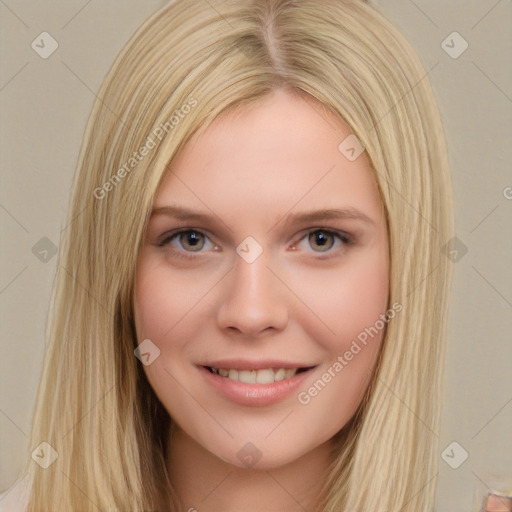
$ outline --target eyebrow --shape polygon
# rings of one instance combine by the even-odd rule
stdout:
[[[159,215],[163,215],[173,217],[177,219],[184,220],[194,220],[198,221],[211,219],[213,216],[217,217],[216,215],[212,215],[204,214],[182,207],[176,206],[162,206],[152,210],[150,217]]]
[[[311,223],[329,220],[337,220],[352,219],[359,220],[373,224],[375,222],[370,217],[358,209],[351,207],[345,208],[327,208],[306,212],[286,215],[282,220],[287,223],[291,223],[295,222],[300,223]]]
[[[345,208],[327,208],[299,213],[287,214],[278,220],[271,229],[284,221],[286,224],[299,223],[312,223],[331,220],[338,220],[351,219],[363,221],[375,225],[375,221],[358,209],[351,207]],[[220,218],[216,215],[205,214],[179,206],[168,205],[153,209],[151,213],[151,217],[159,215],[169,216],[180,220],[197,221],[211,221],[213,217]]]

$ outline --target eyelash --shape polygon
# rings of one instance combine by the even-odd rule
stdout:
[[[187,233],[198,233],[202,235],[211,242],[210,237],[205,233],[198,229],[188,228],[186,229],[181,229],[177,231],[164,235],[163,239],[157,243],[157,246],[162,247],[169,245],[172,240],[178,237],[182,234]],[[180,250],[170,247],[175,256],[181,259],[191,259],[196,258],[198,253],[199,255],[204,251],[197,251],[196,255],[193,251]],[[217,246],[214,244],[215,248]]]
[[[307,231],[297,242],[293,244],[294,248],[314,233],[321,232],[334,237],[339,241],[341,246],[349,246],[354,244],[354,240],[351,236],[344,232],[338,232],[333,230],[322,228],[315,228]],[[156,244],[160,247],[170,244],[169,243],[174,239],[185,233],[189,233],[192,232],[201,234],[213,244],[213,243],[208,235],[202,231],[198,229],[187,228],[165,235],[163,239]],[[185,259],[191,259],[197,257],[194,253],[200,254],[204,251],[188,251],[171,248],[177,257]],[[339,246],[323,251],[310,251],[317,255],[319,259],[326,259],[334,254],[340,248]],[[214,247],[218,247],[215,243]]]

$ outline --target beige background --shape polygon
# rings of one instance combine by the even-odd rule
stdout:
[[[461,456],[462,448],[470,455],[456,470],[440,459],[437,512],[476,511],[477,501],[490,487],[506,486],[512,492],[512,271],[512,235],[511,110],[512,104],[511,37],[512,6],[509,0],[413,0],[375,0],[377,7],[399,26],[418,51],[434,87],[444,121],[452,167],[457,221],[457,236],[469,251],[455,264],[455,273],[450,319],[442,429],[439,436],[441,451],[455,440],[461,447],[449,452],[452,464]],[[81,136],[99,84],[119,49],[144,19],[164,3],[160,0],[135,1],[63,0],[44,1],[0,0],[2,66],[0,76],[2,182],[0,216],[2,239],[0,297],[2,311],[0,421],[0,490],[11,485],[29,448],[27,434],[44,351],[44,326],[56,263],[56,256],[44,263],[33,254],[32,247],[45,236],[58,246]],[[36,54],[30,43],[44,30],[57,39],[59,47],[46,61]],[[469,48],[455,60],[440,45],[455,30],[469,43]]]

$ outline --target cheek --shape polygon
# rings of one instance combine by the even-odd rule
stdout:
[[[366,329],[374,325],[387,308],[389,291],[388,268],[387,260],[383,255],[383,251],[375,251],[368,254],[356,254],[346,266],[336,271],[316,272],[314,279],[304,275],[295,277],[297,294],[314,314],[302,317],[310,320],[302,326],[331,354],[340,354],[349,348],[350,342]]]
[[[182,273],[171,271],[168,265],[158,262],[154,263],[150,257],[146,259],[143,254],[138,263],[134,292],[134,312],[138,344],[147,338],[159,348],[159,356],[143,368],[151,386],[168,411],[178,412],[177,417],[181,420],[189,414],[192,419],[197,412],[189,395],[185,393],[179,383],[185,382],[187,373],[191,369],[182,364],[188,345],[186,341],[194,338],[194,334],[201,322],[195,321],[201,309],[197,305],[205,294],[205,286],[200,284],[200,279],[190,279]]]
[[[153,353],[159,355],[151,363],[143,368],[152,387],[162,402],[167,404],[172,396],[177,397],[175,382],[168,372],[176,373],[168,362],[177,360],[186,346],[185,339],[179,335],[179,331],[187,321],[187,312],[192,308],[190,297],[183,293],[183,284],[160,264],[152,264],[151,258],[141,257],[137,270],[134,293],[134,309],[137,338],[138,343],[148,339],[158,348],[148,345],[153,348]]]
[[[326,354],[325,361],[315,381],[310,383],[308,388],[303,388],[297,400],[313,414],[323,415],[326,411],[330,411],[329,432],[333,434],[346,423],[355,412],[372,377],[372,371],[378,355],[387,323],[381,320],[387,310],[389,287],[387,258],[383,257],[384,252],[379,250],[355,258],[341,270],[335,273],[327,273],[323,276],[317,273],[315,280],[309,280],[308,286],[303,286],[298,293],[315,315],[304,315],[302,326],[323,350]]]
[[[158,272],[145,270],[140,274],[144,276],[136,281],[134,306],[135,310],[135,318],[137,333],[139,340],[142,338],[159,339],[163,337],[168,330],[172,328],[180,302],[177,298],[176,294],[170,293],[165,279],[159,278]]]
[[[134,312],[138,344],[148,338],[160,349],[159,357],[148,366],[144,366],[144,370],[154,390],[164,403],[168,403],[171,397],[175,400],[181,393],[178,382],[184,380],[190,368],[182,363],[190,360],[190,352],[194,347],[193,341],[199,337],[206,324],[211,323],[212,315],[212,291],[220,279],[216,272],[199,272],[191,273],[174,269],[162,259],[157,260],[142,253],[137,268],[134,292]],[[170,374],[176,377],[175,381]],[[187,402],[187,397],[182,401]]]
[[[151,338],[162,341],[172,338],[176,330],[180,327],[182,322],[193,311],[195,316],[201,313],[201,309],[198,305],[208,302],[203,300],[208,291],[215,283],[214,276],[191,276],[187,273],[174,270],[164,262],[153,263],[151,258],[141,255],[137,269],[137,277],[135,282],[134,299],[135,319],[138,339]]]

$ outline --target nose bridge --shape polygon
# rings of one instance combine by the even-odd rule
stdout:
[[[270,328],[280,330],[285,326],[288,316],[288,312],[285,298],[279,289],[275,278],[268,268],[269,261],[264,253],[254,261],[248,263],[242,257],[238,257],[231,272],[229,285],[219,312],[219,325],[223,328],[231,328],[248,335],[255,335]]]
[[[245,262],[242,258],[238,258],[233,272],[234,276],[234,281],[236,281],[239,287],[248,289],[245,291],[250,291],[256,295],[262,292],[269,286],[268,277],[269,272],[267,267],[268,265],[268,260],[266,255],[262,255],[253,262]]]

